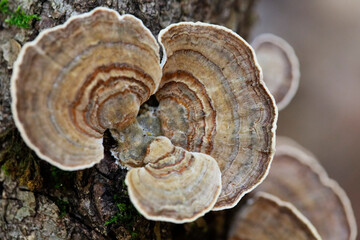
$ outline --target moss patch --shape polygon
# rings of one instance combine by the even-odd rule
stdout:
[[[132,240],[138,239],[139,234],[135,232],[134,231],[137,220],[138,220],[143,217],[140,214],[133,205],[130,200],[128,196],[127,188],[125,184],[125,181],[123,180],[121,192],[113,195],[113,200],[117,207],[117,211],[116,215],[105,222],[104,225],[107,226],[114,224],[120,223],[128,231],[131,236]]]
[[[48,180],[46,184],[46,187],[53,189],[59,189],[63,191],[63,192],[73,187],[75,175],[76,175],[76,172],[72,171],[64,171],[54,166],[50,166],[50,174],[48,177],[48,169],[41,174],[47,178]]]
[[[22,10],[20,6],[19,5],[15,11],[10,10],[8,4],[8,0],[1,0],[0,3],[0,14],[6,16],[6,19],[3,21],[11,25],[16,26],[22,28],[30,28],[33,20],[40,20],[39,16],[35,14],[30,15],[25,13],[23,9]]]
[[[60,213],[60,218],[64,217],[69,211],[69,208],[70,206],[68,201],[66,201],[59,199],[53,199],[55,204],[58,206]]]
[[[137,217],[141,216],[132,204],[129,199],[127,193],[123,193],[125,194],[116,194],[113,196],[114,202],[115,202],[118,209],[118,211],[116,215],[112,218],[105,222],[104,225],[106,226],[112,223],[117,223],[118,221],[122,223],[125,223],[125,227],[129,230],[132,229],[134,223]]]
[[[0,165],[6,174],[11,176],[13,179],[17,179],[20,185],[25,185],[32,191],[41,189],[43,181],[40,172],[39,160],[36,155],[33,151],[29,149],[23,141],[19,133],[15,127],[13,127],[5,131],[0,134],[0,144],[1,148],[0,153]]]

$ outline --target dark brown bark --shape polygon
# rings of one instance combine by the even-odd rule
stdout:
[[[77,0],[71,1],[53,0],[49,1],[41,0],[24,1],[16,0],[9,3],[11,9],[15,10],[19,5],[29,14],[38,14],[42,20],[33,21],[31,29],[21,29],[4,23],[5,15],[0,15],[0,164],[4,170],[0,173],[0,239],[55,239],[54,235],[59,239],[226,239],[227,227],[232,211],[212,212],[192,223],[178,225],[169,223],[149,221],[138,214],[129,200],[124,182],[126,171],[114,163],[109,150],[114,143],[108,133],[104,136],[105,158],[96,166],[88,170],[73,172],[63,172],[41,160],[26,147],[14,126],[10,106],[11,101],[9,88],[13,62],[16,58],[20,45],[35,38],[41,30],[61,24],[73,14],[87,12],[98,6],[105,6],[116,10],[121,14],[130,13],[143,20],[144,24],[156,35],[163,28],[171,23],[183,21],[200,21],[220,24],[231,28],[246,38],[254,18],[252,12],[255,0],[188,0],[180,1],[172,0],[166,1],[132,0]]]

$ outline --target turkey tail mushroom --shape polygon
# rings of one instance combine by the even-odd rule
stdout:
[[[322,240],[317,231],[307,218],[298,211],[291,203],[285,202],[273,195],[260,192],[254,198],[250,199],[248,204],[243,207],[237,214],[230,231],[228,240],[243,240],[245,239],[258,240]]]
[[[108,128],[124,128],[135,120],[140,105],[148,99],[157,88],[161,77],[161,70],[159,64],[159,46],[149,30],[136,18],[130,15],[121,16],[115,11],[104,8],[97,8],[89,13],[76,16],[69,19],[65,24],[44,31],[32,42],[25,44],[16,62],[11,80],[12,108],[15,122],[25,142],[43,159],[64,170],[74,170],[87,168],[99,162],[103,157],[102,139],[104,131]]]
[[[218,210],[235,206],[244,194],[256,187],[264,178],[268,172],[274,151],[277,110],[274,100],[262,81],[262,74],[252,49],[241,37],[226,28],[202,23],[186,23],[174,24],[160,32],[159,40],[164,52],[164,57],[160,65],[159,46],[152,34],[136,17],[129,15],[120,16],[117,12],[106,8],[97,8],[90,12],[70,18],[65,24],[42,32],[35,40],[24,46],[15,65],[11,81],[12,105],[15,122],[26,143],[43,159],[64,170],[76,170],[91,167],[103,158],[102,136],[108,128],[118,145],[110,150],[121,166],[129,169],[126,177],[130,198],[138,210],[148,219],[168,221],[178,223],[192,221],[213,209]],[[144,107],[146,101],[155,93],[160,107]]]
[[[221,191],[221,174],[216,161],[210,156],[205,154],[188,152],[180,147],[175,147],[167,137],[156,137],[148,147],[144,162],[147,164],[141,168],[136,168],[130,169],[126,177],[126,184],[128,185],[129,195],[136,208],[146,217],[153,220],[168,221],[176,223],[181,223],[193,221],[212,209]]]
[[[269,175],[266,179],[254,192],[263,191],[274,195],[280,198],[281,200],[290,202],[311,221],[316,228],[323,239],[330,240],[337,240],[341,239],[352,240],[356,240],[357,230],[354,214],[349,200],[343,189],[333,180],[329,178],[325,171],[313,155],[290,139],[283,137],[277,137],[276,152]]]
[[[299,62],[294,50],[285,40],[272,34],[261,34],[255,38],[251,45],[254,49],[258,60],[263,72],[265,83],[275,98],[279,111],[285,108],[290,102],[294,96],[298,88],[300,76],[300,71]]]
[[[230,208],[236,205],[245,193],[249,192],[261,182],[267,174],[274,151],[275,134],[277,115],[277,110],[274,100],[263,83],[261,71],[252,48],[239,36],[230,30],[219,26],[201,23],[185,23],[171,25],[159,33],[159,41],[164,50],[163,71],[163,76],[156,96],[160,104],[158,111],[164,135],[170,139],[175,145],[180,146],[189,151],[197,151],[210,155],[218,162],[222,176],[222,191],[216,204],[214,210]]]

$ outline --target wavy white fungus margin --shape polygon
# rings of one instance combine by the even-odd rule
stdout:
[[[149,29],[145,26],[141,20],[137,18],[130,14],[121,15],[116,11],[108,8],[102,7],[98,7],[89,12],[71,17],[63,24],[59,25],[55,27],[44,30],[32,41],[25,44],[22,48],[17,59],[14,64],[13,73],[10,81],[11,83],[10,88],[12,100],[12,104],[11,105],[14,121],[21,135],[25,142],[40,158],[61,169],[71,171],[80,170],[92,167],[93,166],[101,161],[103,157],[96,161],[87,164],[75,166],[73,167],[65,166],[55,161],[41,152],[41,150],[30,140],[25,131],[24,126],[19,119],[16,107],[18,100],[16,94],[16,79],[18,79],[20,68],[23,58],[27,51],[28,47],[33,47],[39,50],[36,46],[41,39],[46,35],[53,32],[60,30],[64,30],[69,24],[75,20],[89,17],[98,11],[108,12],[117,16],[119,21],[121,21],[125,18],[128,17],[136,21],[141,24],[146,32],[152,36],[154,36]],[[103,139],[101,138],[98,143],[102,145]],[[152,37],[156,46],[157,44],[156,39]]]
[[[264,43],[269,43],[273,44],[279,48],[283,50],[289,60],[291,69],[292,79],[290,87],[288,91],[284,97],[277,105],[279,111],[285,108],[291,101],[295,95],[297,91],[299,86],[300,76],[300,66],[298,58],[294,50],[290,44],[283,39],[273,34],[269,33],[265,33],[256,37],[251,44],[253,47],[255,49]]]
[[[172,24],[161,30],[158,36],[158,41],[161,47],[163,55],[161,62],[161,69],[165,65],[167,58],[166,51],[161,39],[163,35],[172,28],[178,26],[185,26],[189,25],[194,26],[201,26],[210,27],[219,30],[224,31],[233,36],[239,40],[247,47],[248,47],[251,53],[251,56],[254,61],[256,69],[259,73],[260,78],[259,85],[263,87],[265,91],[270,97],[273,104],[274,112],[275,113],[274,120],[274,124],[271,130],[272,136],[272,140],[271,138],[272,143],[271,147],[272,151],[270,158],[269,164],[264,174],[258,182],[253,185],[248,187],[241,195],[239,195],[237,200],[230,205],[216,208],[213,209],[213,211],[218,211],[232,208],[237,205],[244,195],[250,192],[263,182],[267,175],[268,175],[275,152],[276,136],[277,123],[278,115],[278,108],[274,98],[265,84],[263,80],[263,72],[259,64],[254,50],[250,44],[246,42],[243,38],[233,31],[232,30],[222,26],[207,23],[197,22],[179,22],[181,23]]]
[[[295,157],[297,160],[311,169],[318,175],[321,183],[326,187],[328,187],[333,190],[333,191],[340,201],[345,211],[346,217],[348,221],[349,225],[350,233],[349,240],[356,240],[357,234],[357,226],[355,217],[351,203],[346,193],[337,182],[329,177],[324,169],[315,157],[315,156],[292,139],[286,137],[280,136],[277,141],[287,143],[285,144],[278,144],[277,151],[277,155],[287,155]]]

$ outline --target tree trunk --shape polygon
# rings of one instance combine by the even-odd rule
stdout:
[[[227,26],[246,38],[254,18],[253,9],[255,0],[231,0],[227,1],[215,0],[159,0],[155,1],[143,0],[65,0],[15,0],[9,2],[9,9],[15,11],[19,5],[28,14],[37,14],[42,19],[33,21],[31,27],[27,29],[11,26],[3,21],[8,17],[0,12],[0,163],[2,169],[0,176],[0,239],[162,239],[225,239],[233,211],[212,212],[192,223],[182,224],[148,221],[137,212],[130,202],[124,182],[126,171],[114,163],[109,150],[115,143],[107,132],[104,137],[105,158],[93,168],[81,171],[71,172],[62,171],[39,159],[23,142],[13,123],[10,105],[10,80],[13,64],[22,45],[26,42],[34,39],[41,30],[61,24],[72,15],[87,12],[98,6],[105,6],[116,10],[121,14],[130,13],[141,19],[156,37],[161,29],[172,23],[183,21],[198,21],[214,23]]]

